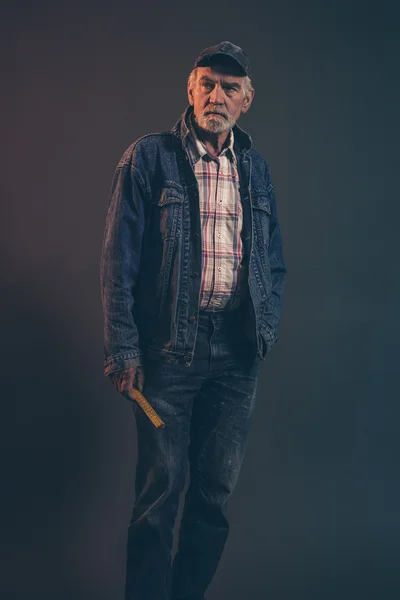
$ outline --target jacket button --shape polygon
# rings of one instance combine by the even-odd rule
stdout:
[[[191,359],[190,355],[186,355],[185,357],[184,355],[184,361],[187,363],[191,362],[190,361],[190,357]]]
[[[196,317],[195,316],[191,316],[189,319],[189,321],[193,323],[194,322],[196,321]]]

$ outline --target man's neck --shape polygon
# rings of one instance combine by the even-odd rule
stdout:
[[[231,131],[230,129],[222,133],[217,134],[209,132],[203,129],[198,126],[195,119],[193,117],[192,123],[198,137],[204,144],[207,150],[213,158],[217,158],[223,149],[229,136]]]

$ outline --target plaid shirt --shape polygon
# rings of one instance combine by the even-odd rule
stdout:
[[[243,251],[241,235],[242,227],[242,207],[239,189],[239,180],[236,157],[233,149],[234,135],[232,129],[229,135],[225,146],[218,158],[213,158],[195,133],[191,120],[188,121],[190,133],[186,139],[186,149],[199,186],[203,269],[202,267],[200,294],[200,310],[232,310],[239,306],[242,293],[244,292],[244,278]]]

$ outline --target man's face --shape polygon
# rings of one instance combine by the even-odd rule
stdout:
[[[208,132],[217,134],[222,133],[232,128],[241,114],[245,113],[250,106],[255,91],[251,90],[247,98],[243,89],[245,77],[231,74],[233,70],[228,70],[226,66],[216,66],[210,67],[198,67],[196,80],[193,85],[188,84],[188,93],[189,103],[193,106],[195,118],[198,126]]]

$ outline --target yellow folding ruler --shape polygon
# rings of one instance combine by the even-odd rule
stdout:
[[[129,391],[131,396],[138,404],[156,428],[164,428],[165,424],[160,417],[155,411],[150,404],[139,390],[133,387]]]

